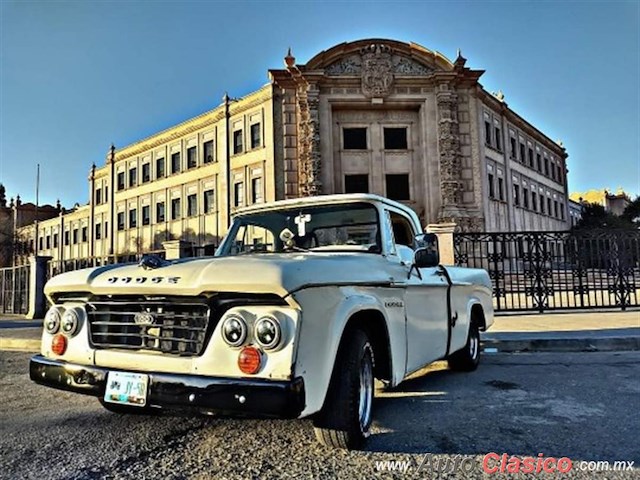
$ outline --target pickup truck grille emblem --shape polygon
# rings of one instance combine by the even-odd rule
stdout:
[[[140,284],[144,283],[149,279],[146,277],[118,277],[114,276],[107,279],[107,282],[111,284],[120,283],[130,284],[134,279],[136,284]],[[163,283],[176,284],[179,282],[181,277],[175,276],[168,277],[157,276],[149,278],[152,283],[157,284]]]
[[[134,318],[134,322],[137,324],[142,325],[151,325],[155,323],[155,318],[153,314],[145,312],[140,312],[135,314]]]

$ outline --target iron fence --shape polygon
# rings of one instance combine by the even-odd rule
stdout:
[[[454,235],[455,265],[487,269],[493,286],[494,307],[498,311],[544,311],[558,309],[622,308],[639,305],[640,293],[640,231],[595,230],[595,231],[492,233],[458,233]]]
[[[0,268],[0,313],[7,314],[27,314],[29,306],[30,265],[25,265],[16,267]]]

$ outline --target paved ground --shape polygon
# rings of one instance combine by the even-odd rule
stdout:
[[[426,454],[435,454],[427,463],[435,467],[462,454],[473,470],[468,474],[452,473],[445,478],[479,478],[482,456],[490,452],[532,457],[542,454],[573,459],[574,469],[562,478],[593,478],[593,474],[577,470],[580,461],[634,461],[640,467],[638,440],[640,421],[640,352],[486,355],[479,370],[469,374],[451,373],[440,362],[393,391],[378,392],[375,404],[374,431],[364,452],[332,451],[317,445],[309,421],[270,421],[205,418],[119,416],[102,410],[96,399],[52,390],[30,383],[26,373],[29,354],[0,352],[0,479],[30,479],[157,478],[170,479],[249,478],[437,478],[427,466],[416,473]],[[381,472],[382,461],[407,462],[408,473]],[[598,478],[640,478],[640,471],[619,473],[605,472]],[[526,475],[519,478],[537,478],[541,475]]]

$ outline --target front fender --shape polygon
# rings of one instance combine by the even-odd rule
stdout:
[[[298,291],[292,295],[294,299],[301,307],[302,315],[298,337],[297,353],[294,370],[294,376],[302,376],[305,382],[306,404],[302,416],[313,414],[321,409],[327,392],[342,336],[348,321],[352,316],[360,311],[373,310],[380,312],[385,318],[392,348],[392,360],[394,347],[404,348],[404,312],[397,318],[402,322],[395,322],[397,327],[393,329],[384,306],[385,295],[391,297],[392,293],[385,294],[384,289],[376,289],[375,295],[360,287],[320,287]]]

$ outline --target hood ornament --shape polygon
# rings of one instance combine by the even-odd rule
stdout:
[[[137,266],[144,268],[142,269],[149,270],[159,268],[165,266],[169,264],[169,262],[156,255],[144,255]]]

